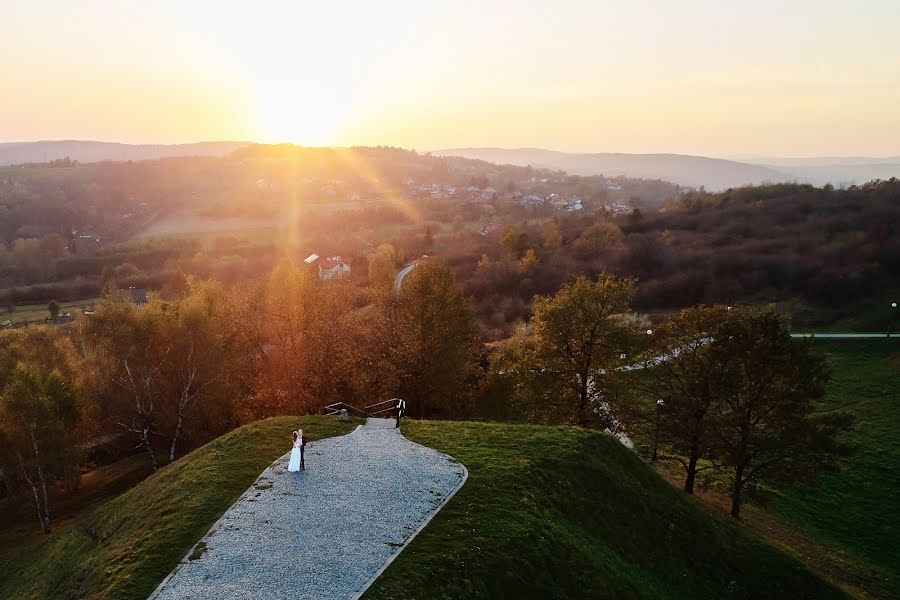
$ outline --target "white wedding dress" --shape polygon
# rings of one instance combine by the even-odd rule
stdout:
[[[300,468],[301,454],[301,442],[299,437],[297,441],[293,442],[293,446],[290,457],[288,468],[288,472],[299,472]]]

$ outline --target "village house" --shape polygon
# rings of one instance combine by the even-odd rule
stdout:
[[[318,262],[318,273],[320,278],[324,280],[337,279],[342,278],[351,271],[350,265],[343,261],[340,256],[334,256],[325,258]]]
[[[492,201],[496,199],[498,194],[494,188],[488,187],[481,192],[481,196],[482,200],[487,201]]]

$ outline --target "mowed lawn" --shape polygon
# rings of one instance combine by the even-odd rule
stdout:
[[[797,526],[830,547],[845,553],[873,570],[896,597],[900,597],[900,339],[875,339],[871,340],[823,340],[814,342],[816,349],[828,354],[834,371],[821,410],[846,410],[856,415],[857,423],[851,438],[859,447],[841,472],[826,474],[816,488],[796,488],[780,493],[769,508],[780,518]]]
[[[92,510],[100,492],[95,489],[83,505],[87,512],[77,517],[69,514],[64,524],[57,523],[52,534],[35,538],[36,516],[32,530],[28,527],[26,518],[29,506],[2,514],[17,518],[17,524],[0,529],[0,541],[4,546],[0,555],[0,599],[145,599],[217,519],[253,482],[270,463],[290,449],[290,431],[301,426],[312,440],[347,433],[360,422],[342,423],[333,417],[312,416],[308,417],[279,417],[253,423],[233,431],[195,450],[112,499]],[[69,512],[80,499],[69,498]]]
[[[421,598],[452,599],[497,598],[654,598],[756,598],[817,599],[843,597],[842,593],[807,570],[797,561],[747,534],[724,516],[700,506],[660,478],[645,462],[610,435],[572,427],[416,421],[407,420],[402,431],[410,439],[453,456],[468,468],[469,480],[364,595],[365,600]]]

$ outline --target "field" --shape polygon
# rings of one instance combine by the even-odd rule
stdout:
[[[287,432],[301,425],[313,439],[348,433],[355,425],[324,417],[279,417],[254,423],[222,436],[154,474],[121,495],[92,511],[96,501],[78,495],[69,501],[72,505],[70,512],[81,510],[81,516],[55,528],[51,535],[35,540],[36,519],[27,509],[9,511],[7,506],[0,505],[4,516],[9,514],[14,518],[0,530],[0,538],[6,551],[0,554],[5,566],[0,573],[0,598],[35,599],[55,598],[144,599],[213,523],[250,485],[263,469],[286,450]],[[30,530],[26,520],[35,521]]]
[[[18,305],[12,313],[7,312],[4,307],[3,311],[0,315],[0,322],[10,320],[13,324],[36,321],[42,321],[49,316],[47,304],[34,304],[30,305]],[[67,302],[60,302],[60,314],[71,312],[73,316],[85,308],[89,307],[96,303],[100,302],[101,298],[89,298],[89,299]]]
[[[831,548],[855,560],[874,572],[895,596],[900,597],[900,473],[900,439],[897,434],[900,429],[900,340],[875,340],[818,341],[815,346],[828,355],[834,370],[822,410],[847,410],[857,416],[857,426],[851,437],[858,447],[842,472],[826,475],[817,488],[782,491],[769,509],[779,518],[798,527]]]

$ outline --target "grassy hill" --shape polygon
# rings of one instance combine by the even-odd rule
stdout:
[[[466,464],[470,474],[467,484],[391,566],[366,598],[576,598],[599,597],[686,598],[841,598],[841,593],[803,568],[797,561],[751,538],[730,523],[700,507],[667,484],[635,455],[607,435],[574,428],[468,423],[406,421],[403,432],[412,439],[450,454]],[[349,430],[334,420],[311,417],[270,419],[243,427],[198,449],[73,524],[61,528],[45,541],[22,552],[0,576],[0,598],[145,598],[192,545],[273,459],[284,451],[286,431],[301,425],[316,438]]]
[[[452,455],[468,467],[469,481],[364,596],[368,600],[392,598],[702,598],[839,598],[843,594],[807,571],[793,559],[753,539],[727,521],[696,505],[656,475],[644,462],[610,436],[574,428],[488,424],[407,421],[403,429],[408,438]]]
[[[900,534],[900,441],[896,433],[900,425],[900,340],[818,340],[816,349],[827,353],[834,371],[821,410],[845,410],[856,415],[857,423],[851,437],[858,448],[841,473],[827,474],[815,489],[799,488],[780,492],[770,509],[780,518],[799,527],[831,548],[849,556],[869,569],[895,597],[900,597],[900,554],[897,550]]]
[[[223,512],[246,490],[266,467],[289,448],[289,432],[301,426],[312,440],[349,432],[356,424],[343,424],[331,417],[280,417],[254,423],[233,431],[194,451],[72,524],[61,527],[37,544],[29,543],[19,552],[3,554],[4,568],[0,569],[0,598],[33,599],[145,599]]]

